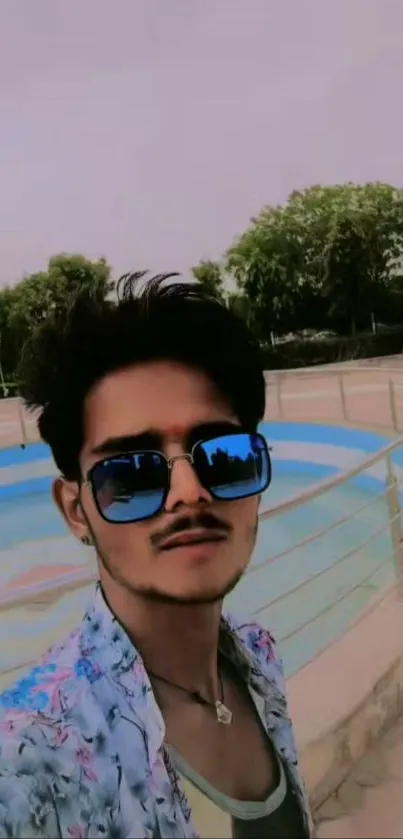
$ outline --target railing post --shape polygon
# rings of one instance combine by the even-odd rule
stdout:
[[[26,432],[25,420],[24,418],[22,402],[20,397],[17,397],[17,409],[21,430],[21,437],[22,441],[20,445],[24,448],[26,447],[28,440]]]
[[[282,391],[281,384],[281,374],[277,374],[276,377],[276,388],[277,400],[279,419],[283,419]]]
[[[386,459],[387,477],[386,494],[389,516],[390,531],[393,551],[395,571],[397,582],[403,594],[403,539],[402,534],[401,511],[399,495],[398,482],[394,473],[391,456],[387,454]]]
[[[389,379],[389,398],[391,414],[392,424],[395,431],[398,431],[398,421],[396,405],[394,383],[392,379]]]
[[[343,374],[339,374],[338,378],[340,397],[342,409],[342,417],[345,422],[348,418],[347,412],[346,395],[345,396],[344,379]]]

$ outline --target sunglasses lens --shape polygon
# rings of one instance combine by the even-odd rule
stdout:
[[[269,486],[271,478],[271,462],[266,442],[262,435],[257,433],[253,434],[240,433],[222,436],[211,440],[201,442],[196,448],[194,454],[196,470],[202,482],[215,498],[225,500],[235,500],[262,493]]]
[[[166,494],[166,489],[168,485],[168,473],[166,461],[158,452],[140,452],[107,459],[97,464],[93,469],[91,475],[91,481],[95,497],[101,514],[107,521],[115,523],[126,523],[138,521],[154,516],[162,507]]]

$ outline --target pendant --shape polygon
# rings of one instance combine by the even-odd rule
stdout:
[[[218,699],[215,704],[217,719],[218,722],[225,725],[230,725],[232,721],[232,712]]]

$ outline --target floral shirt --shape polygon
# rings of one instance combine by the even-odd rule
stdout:
[[[40,663],[15,685],[0,696],[0,837],[54,837],[120,839],[131,837],[161,837],[165,839],[196,836],[189,806],[177,775],[164,748],[164,723],[141,657],[121,626],[108,608],[98,587],[93,601],[82,622],[61,645],[51,649]],[[307,836],[311,831],[310,813],[298,768],[292,726],[287,714],[284,682],[281,665],[276,656],[273,641],[267,631],[254,624],[241,624],[229,615],[222,619],[220,647],[245,676],[249,684],[264,697],[263,725],[286,763],[293,788],[303,812]]]

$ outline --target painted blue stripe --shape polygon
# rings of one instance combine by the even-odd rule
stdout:
[[[269,441],[294,442],[314,444],[327,444],[361,449],[363,452],[370,453],[377,451],[391,439],[375,433],[360,430],[313,424],[281,423],[266,422],[261,424],[261,429]],[[336,467],[326,464],[305,463],[292,460],[276,460],[274,450],[274,474],[302,474],[311,476],[314,481],[335,474],[339,471]],[[32,463],[51,456],[50,450],[44,443],[28,444],[26,450],[16,447],[0,452],[0,467]],[[52,482],[51,476],[29,479],[0,487],[0,499],[19,498],[39,492],[49,492]],[[365,491],[378,493],[382,487],[382,482],[367,475],[359,475],[353,483]],[[403,450],[393,454],[393,461],[403,467]]]
[[[317,481],[338,473],[340,470],[333,466],[321,464],[308,463],[291,460],[273,460],[273,482],[276,475],[285,475],[289,474],[296,475],[308,475]],[[361,474],[350,480],[349,484],[366,492],[373,494],[379,494],[385,487],[385,483],[381,478],[377,478],[366,474]],[[401,496],[403,500],[403,490]]]
[[[391,458],[393,462],[400,466],[403,466],[403,450],[401,449],[397,451],[392,453]]]
[[[52,456],[49,448],[45,444],[39,443],[30,443],[24,450],[20,446],[7,449],[0,450],[0,467],[5,467],[15,465],[21,465],[25,463],[30,463],[37,460],[48,458]]]
[[[42,477],[5,485],[0,485],[0,500],[5,499],[19,498],[37,493],[44,492],[49,493],[51,489],[53,478],[51,477]]]
[[[45,477],[0,487],[0,506],[9,504],[10,513],[17,509],[16,505],[21,504],[21,515],[24,515],[25,504],[35,503],[51,505],[51,490],[52,478]],[[336,474],[339,470],[335,466],[320,464],[308,463],[292,460],[273,460],[273,486],[275,487],[277,477],[290,475],[292,479],[298,476],[305,476],[310,478],[312,483]],[[51,517],[45,522],[39,521],[32,532],[32,522],[24,538],[37,540],[62,535],[66,532],[61,520]],[[358,476],[350,481],[350,485],[364,492],[369,497],[380,494],[384,489],[384,480],[364,474]],[[7,537],[7,532],[0,539],[0,544],[3,549],[14,546],[15,536],[11,530],[11,536]],[[403,508],[403,491],[400,491],[400,502]],[[267,496],[268,507],[270,505],[270,489]],[[307,502],[307,515],[312,503]],[[8,510],[6,505],[3,515]],[[343,486],[338,490],[343,492]],[[318,530],[321,525],[318,521]]]
[[[272,471],[273,475],[272,479],[274,482],[277,475],[288,475],[291,473],[295,475],[307,475],[317,480],[320,480],[340,471],[337,467],[329,465],[283,459],[276,460],[274,457],[272,463]]]
[[[285,475],[289,474],[298,475],[309,475],[314,480],[320,480],[331,475],[336,474],[340,471],[337,467],[330,465],[313,463],[282,459],[277,460],[273,457],[273,481],[277,475]],[[16,483],[0,486],[0,499],[8,499],[17,498],[38,493],[49,493],[51,489],[53,477],[46,477],[36,478]],[[384,486],[384,482],[380,479],[364,474],[358,476],[351,480],[352,484],[366,491],[374,493],[379,493]]]
[[[392,439],[388,436],[362,430],[316,424],[302,423],[272,422],[263,422],[260,429],[267,437],[271,441],[318,443],[336,445],[348,448],[360,449],[365,452],[370,453],[374,452],[386,445]],[[36,443],[27,445],[25,451],[18,446],[0,451],[0,467],[23,464],[51,457],[50,449],[44,444]],[[399,452],[396,456],[396,462],[403,462],[403,452]]]

